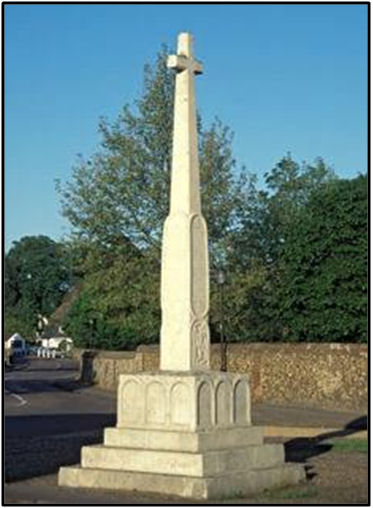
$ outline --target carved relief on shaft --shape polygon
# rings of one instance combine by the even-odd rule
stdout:
[[[202,320],[196,320],[193,324],[191,330],[191,336],[193,348],[192,351],[192,365],[196,368],[209,368],[209,332],[207,319],[206,318]]]

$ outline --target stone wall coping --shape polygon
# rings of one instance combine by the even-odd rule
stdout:
[[[367,344],[361,343],[310,343],[301,343],[279,342],[274,343],[260,342],[254,342],[250,343],[229,343],[227,346],[228,350],[233,351],[247,350],[260,352],[281,350],[282,351],[287,350],[291,353],[307,351],[314,349],[329,351],[331,350],[345,352],[345,351],[365,354],[367,351]],[[136,350],[130,351],[126,350],[122,351],[98,350],[94,351],[95,355],[104,358],[135,358],[138,353],[159,354],[159,344],[137,346]],[[213,343],[211,346],[211,353],[217,353],[220,349],[220,343]],[[76,348],[75,351],[79,354],[86,350]]]
[[[136,351],[139,352],[144,352],[142,351],[158,353],[159,348],[159,344],[152,344],[150,345],[142,345],[138,346]]]
[[[135,358],[137,353],[137,351],[136,350],[132,351],[119,351],[99,350],[94,350],[92,351],[95,357],[114,359]],[[81,349],[75,348],[74,352],[76,355],[80,355],[89,350],[85,349]]]
[[[282,350],[286,349],[293,350],[302,350],[306,351],[312,349],[338,350],[343,351],[348,351],[355,350],[360,352],[363,351],[367,351],[367,344],[363,343],[332,343],[334,342],[326,343],[327,342],[321,343],[314,342],[304,343],[282,342],[272,343],[268,342],[234,343],[227,343],[227,348],[230,350],[238,350],[242,349],[253,350],[261,350],[265,349],[278,350]],[[137,348],[138,352],[157,353],[159,349],[159,345],[142,345]],[[212,343],[211,348],[212,352],[220,351],[220,343]]]

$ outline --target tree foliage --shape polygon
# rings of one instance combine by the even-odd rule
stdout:
[[[88,273],[85,277],[82,291],[77,299],[73,304],[63,323],[64,330],[72,336],[76,345],[110,349],[132,349],[140,343],[152,343],[158,339],[160,314],[159,305],[159,266],[153,258],[149,259],[129,242],[124,240],[120,254],[110,255],[101,252],[101,262],[96,269]]]
[[[251,182],[250,191],[242,213],[242,228],[234,234],[228,258],[228,274],[226,288],[225,306],[227,315],[226,322],[227,333],[229,340],[242,341],[272,341],[284,339],[283,326],[279,304],[279,297],[285,242],[297,213],[304,207],[312,193],[317,191],[322,184],[335,179],[334,173],[325,164],[321,158],[310,164],[304,163],[300,166],[289,154],[284,157],[268,172],[264,175],[264,187],[260,189]]]
[[[368,215],[367,198],[367,175],[350,180],[338,180],[327,183],[312,194],[307,204],[301,208],[287,233],[283,256],[284,260],[279,302],[282,319],[288,340],[314,341],[367,342],[367,226]]]
[[[6,335],[10,335],[16,332],[26,335],[34,335],[39,314],[47,317],[55,310],[71,283],[71,275],[66,248],[60,243],[55,242],[46,236],[27,236],[14,243],[5,257],[5,278],[4,282],[5,294],[5,323]]]

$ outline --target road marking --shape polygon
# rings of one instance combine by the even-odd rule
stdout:
[[[18,407],[22,406],[28,403],[28,401],[26,400],[21,396],[17,394],[11,393],[10,394],[11,396],[17,399],[20,403]]]
[[[19,403],[18,407],[20,407],[26,404],[28,404],[28,401],[21,396],[17,394],[11,392],[7,389],[5,389],[5,395],[8,395],[14,397],[17,401],[18,399]]]

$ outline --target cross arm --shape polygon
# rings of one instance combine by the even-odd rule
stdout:
[[[182,55],[169,55],[167,62],[167,67],[176,69],[178,71],[182,71],[186,69],[190,69],[196,74],[201,74],[203,71],[203,67],[201,63],[195,60]]]

